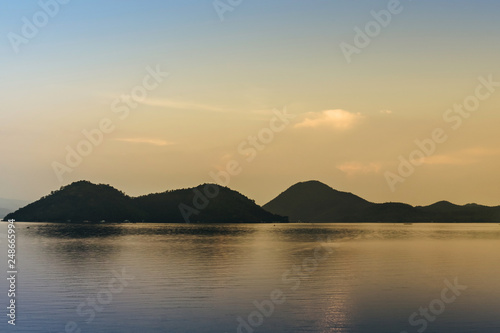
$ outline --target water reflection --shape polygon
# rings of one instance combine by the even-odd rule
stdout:
[[[63,332],[67,320],[76,321],[83,332],[237,332],[237,317],[247,318],[256,308],[255,302],[261,303],[268,300],[273,290],[280,289],[286,295],[286,302],[276,306],[272,315],[265,318],[255,332],[353,332],[382,333],[417,330],[407,322],[409,315],[439,296],[445,279],[458,278],[470,288],[427,328],[426,332],[498,332],[500,321],[496,312],[500,305],[500,287],[496,281],[500,271],[500,226],[491,224],[477,225],[414,224],[409,226],[388,224],[254,224],[250,225],[112,224],[74,225],[33,223],[18,223],[20,276],[19,311],[22,320],[16,328],[19,332]],[[78,305],[89,297],[94,297],[113,276],[113,272],[124,269],[136,278],[96,315],[95,321],[87,324],[77,311]],[[303,264],[314,257],[316,247],[321,244],[327,247],[329,256],[310,271],[304,270]],[[4,291],[6,286],[2,279],[0,286]],[[3,261],[0,269],[7,270]]]
[[[38,224],[33,224],[27,232],[28,235],[33,234],[34,237],[40,237],[64,239],[94,238],[103,238],[121,235],[123,230],[120,224],[113,225],[93,224],[64,224],[56,223]]]

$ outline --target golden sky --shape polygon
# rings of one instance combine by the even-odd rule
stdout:
[[[232,10],[219,14],[209,1],[157,2],[74,2],[65,5],[25,43],[13,45],[11,32],[23,37],[23,16],[31,20],[41,8],[35,3],[9,4],[0,18],[0,28],[5,37],[0,53],[2,59],[0,121],[0,197],[34,200],[59,187],[81,179],[110,184],[132,196],[196,185],[214,181],[214,175],[229,175],[229,186],[263,204],[296,182],[317,179],[341,191],[352,192],[373,202],[398,201],[422,205],[445,199],[460,204],[475,202],[491,205],[500,205],[500,161],[499,134],[500,81],[499,4],[494,1],[420,1],[401,1],[399,7],[389,7],[389,1],[246,1]],[[401,159],[414,161],[414,170],[407,175],[399,171]],[[346,55],[345,44],[357,51]],[[68,159],[68,149],[79,154]],[[369,42],[358,36],[361,30]]]

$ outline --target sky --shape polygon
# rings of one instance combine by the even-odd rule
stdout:
[[[0,106],[0,197],[33,201],[67,184],[80,180],[109,184],[133,196],[215,182],[226,185],[264,204],[296,182],[317,179],[336,189],[351,192],[373,202],[399,201],[422,206],[444,199],[459,204],[475,202],[488,205],[500,205],[500,153],[498,127],[500,123],[500,2],[492,0],[460,1],[424,0],[359,1],[331,0],[186,0],[180,1],[140,0],[46,0],[38,1],[2,1],[0,13],[0,88],[3,96]]]

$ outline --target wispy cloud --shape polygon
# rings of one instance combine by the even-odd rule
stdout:
[[[118,138],[114,140],[123,142],[139,144],[146,144],[158,146],[165,146],[172,145],[175,143],[159,139],[149,138]]]
[[[340,109],[333,110],[328,110],[320,112],[321,113],[311,112],[307,113],[302,116],[304,119],[293,127],[298,128],[307,128],[328,127],[332,127],[338,129],[347,129],[351,128],[359,121],[364,118],[360,113],[352,113],[348,111]]]
[[[168,99],[155,99],[149,98],[141,103],[145,105],[161,107],[166,108],[186,110],[195,111],[199,111],[222,112],[227,112],[232,110],[223,108],[216,106],[206,104],[194,103],[196,102],[183,101]]]
[[[377,162],[373,162],[365,164],[366,163],[357,162],[353,161],[355,162],[348,162],[337,166],[337,170],[338,169],[345,173],[349,176],[353,176],[355,175],[362,174],[379,173],[382,167],[382,164]]]
[[[391,114],[394,112],[390,110],[380,110],[380,113],[384,114],[388,114],[386,115]]]
[[[476,159],[464,158],[463,156],[461,157],[453,154],[445,155],[441,154],[443,155],[435,155],[427,157],[423,160],[424,165],[425,164],[434,165],[462,165],[473,164],[477,162]]]
[[[479,163],[483,161],[487,157],[500,155],[500,149],[489,148],[479,147],[470,148],[461,150],[453,153],[447,154],[443,154],[430,156],[425,158],[424,163],[432,165],[463,165]]]

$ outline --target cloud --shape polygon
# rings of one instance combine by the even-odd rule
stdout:
[[[470,148],[461,150],[453,153],[448,154],[434,155],[424,158],[424,164],[435,165],[465,165],[479,163],[483,161],[485,157],[500,155],[500,149],[495,149],[480,147]]]
[[[430,156],[425,158],[423,162],[424,164],[435,165],[464,165],[476,163],[475,162],[474,160],[459,158],[461,157],[454,156],[450,154],[451,155],[436,155]]]
[[[339,109],[333,110],[327,110],[320,113],[312,112],[307,113],[303,115],[304,119],[293,127],[298,128],[307,128],[328,127],[332,127],[338,129],[348,129],[355,125],[358,121],[364,118],[360,113],[352,113],[345,110]]]
[[[226,109],[219,107],[210,105],[191,102],[168,99],[153,99],[149,98],[140,103],[145,105],[161,107],[166,108],[178,109],[194,111],[199,111],[222,112],[226,112],[231,110]]]
[[[165,146],[172,145],[175,143],[159,139],[147,138],[118,138],[114,140],[123,142],[141,144],[146,144],[158,146]]]
[[[382,167],[382,164],[377,162],[373,162],[366,164],[359,162],[354,162],[348,162],[337,166],[337,170],[338,169],[345,173],[349,176],[353,176],[355,175],[362,174],[379,173]]]
[[[380,113],[385,114],[391,114],[394,113],[390,110],[380,110]]]

